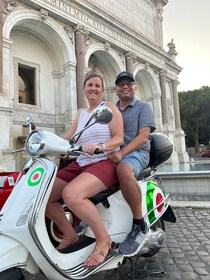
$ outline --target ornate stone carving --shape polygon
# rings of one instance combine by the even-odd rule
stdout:
[[[92,54],[89,60],[89,67],[93,70],[91,71],[96,71],[97,67],[98,69],[97,59],[94,54]]]
[[[164,20],[163,19],[162,15],[164,10],[162,6],[159,4],[157,7],[157,15],[160,21]]]
[[[175,49],[176,47],[174,41],[173,43],[173,39],[171,39],[171,43],[170,41],[167,45],[169,49],[168,53],[171,54],[175,51],[177,51]]]
[[[68,26],[64,26],[64,30],[68,36],[71,41],[72,45],[73,43],[73,37],[74,39],[73,33],[73,29],[72,28]]]
[[[167,75],[167,70],[163,68],[164,69],[160,69],[159,72],[159,74],[165,76]]]
[[[86,51],[90,44],[91,44],[95,42],[92,38],[88,36],[89,32],[88,31],[85,35],[85,42],[84,43],[86,48],[85,51]]]
[[[134,55],[135,54],[130,51],[128,51],[125,55],[125,57],[130,58],[132,59],[133,63],[135,63],[137,58],[137,57],[138,56]]]
[[[125,60],[124,57],[125,57],[122,53],[118,53],[118,55],[121,60],[123,64],[125,64]]]
[[[110,50],[111,47],[109,42],[107,41],[103,44],[105,45],[105,49],[106,51]]]
[[[73,31],[75,32],[79,32],[87,36],[89,33],[89,32],[85,27],[85,26],[80,24],[76,24],[75,26],[74,24]]]
[[[169,49],[168,54],[171,55],[172,60],[175,62],[177,54],[178,54],[175,48],[176,48],[175,43],[174,45],[173,39],[171,39],[171,43],[170,41],[167,45]]]
[[[145,70],[148,70],[150,68],[150,64],[147,62],[144,64]]]
[[[93,53],[90,57],[88,65],[90,71],[93,71],[97,73],[102,76],[103,76],[103,75],[99,67],[97,58]]]
[[[14,10],[17,6],[17,5],[16,1],[12,0],[14,1],[10,0],[5,0],[4,3],[4,8],[3,12],[6,14],[8,14]]]
[[[41,18],[41,22],[44,22],[48,17],[48,11],[44,9],[41,8],[40,11]]]
[[[172,85],[177,87],[180,83],[178,80],[172,80],[171,83]]]

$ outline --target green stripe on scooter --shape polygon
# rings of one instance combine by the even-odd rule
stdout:
[[[153,202],[153,198],[154,194],[153,194],[156,187],[155,183],[151,181],[150,180],[147,184],[146,202],[147,208],[147,212],[151,211],[154,207]],[[153,223],[156,218],[155,215],[154,211],[151,212],[148,217],[150,224]]]

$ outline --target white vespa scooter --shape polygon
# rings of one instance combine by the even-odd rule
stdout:
[[[124,257],[118,252],[117,247],[110,255],[104,263],[95,268],[88,269],[83,266],[83,263],[94,248],[95,240],[93,233],[89,227],[86,228],[85,233],[80,235],[79,241],[60,252],[56,250],[49,237],[46,226],[45,209],[57,172],[57,166],[54,161],[55,156],[72,155],[74,156],[82,153],[81,148],[72,141],[69,142],[49,132],[43,131],[32,130],[26,140],[24,150],[31,156],[25,163],[13,191],[0,212],[0,280],[20,279],[24,279],[23,274],[24,270],[32,274],[35,274],[40,271],[44,274],[46,278],[52,280],[83,279],[100,271],[115,268],[122,264]],[[146,256],[151,256],[157,253],[164,243],[166,238],[164,224],[164,220],[174,222],[176,219],[170,206],[170,199],[158,182],[152,178],[158,166],[170,157],[172,150],[172,145],[166,136],[161,134],[153,133],[151,144],[152,142],[151,159],[150,164],[138,177],[141,186],[143,211],[145,220],[152,231],[152,234],[139,254]],[[131,228],[132,218],[131,212],[118,187],[115,193],[105,192],[100,198],[95,200],[96,205],[109,234],[114,242],[118,244],[122,242]],[[112,117],[112,111],[104,105],[94,110],[94,123],[108,123]],[[32,126],[30,118],[28,118],[29,126]],[[86,130],[93,123],[85,127]]]

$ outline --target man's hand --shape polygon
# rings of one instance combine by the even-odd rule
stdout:
[[[108,153],[107,158],[111,160],[111,161],[115,163],[119,163],[123,157],[123,155],[121,151],[118,151],[114,152]]]

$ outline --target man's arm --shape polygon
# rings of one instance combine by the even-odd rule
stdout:
[[[121,149],[122,156],[124,156],[133,151],[138,149],[144,144],[145,144],[149,137],[151,129],[150,127],[142,127],[144,128],[140,128],[137,136],[128,144]]]
[[[139,132],[137,136],[128,144],[118,151],[109,153],[107,156],[110,160],[116,163],[119,163],[122,158],[127,154],[136,150],[144,144],[145,144],[150,134],[151,128],[149,127],[144,127],[140,129],[139,128]]]

